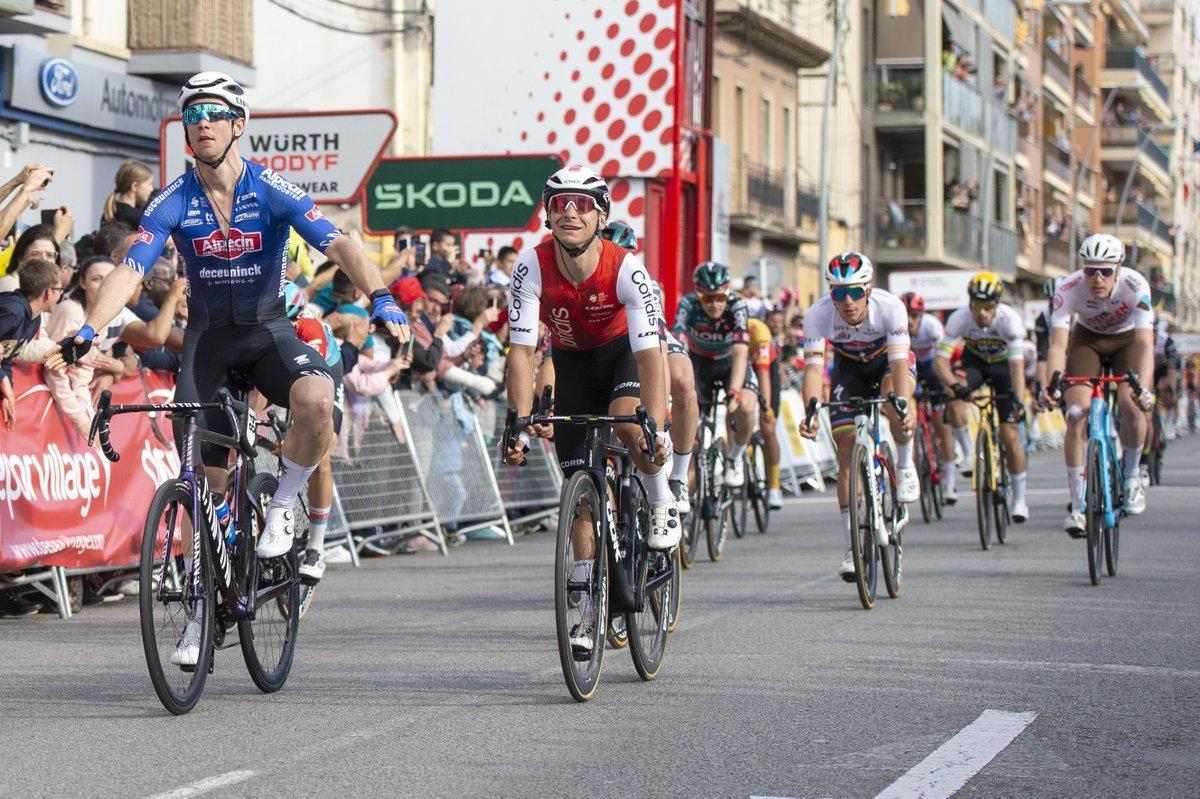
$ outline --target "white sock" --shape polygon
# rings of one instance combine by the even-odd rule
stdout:
[[[906,443],[897,443],[897,457],[898,461],[897,466],[899,469],[913,468],[913,445],[911,439]]]
[[[680,453],[673,449],[671,474],[674,475],[676,480],[686,482],[692,454],[691,449],[684,453]]]
[[[844,532],[845,546],[847,550],[852,549],[852,536],[850,514],[848,509],[841,510],[841,515]]]
[[[1011,475],[1013,483],[1013,500],[1014,504],[1022,504],[1025,502],[1026,484],[1027,472],[1015,473]]]
[[[749,442],[748,441],[739,443],[735,439],[727,456],[728,460],[737,460],[741,458],[745,451]]]
[[[1125,479],[1128,480],[1138,477],[1138,470],[1142,453],[1141,447],[1132,447],[1125,450],[1123,454],[1123,468]]]
[[[1075,510],[1081,510],[1083,506],[1083,500],[1085,488],[1084,471],[1084,467],[1067,467],[1067,471],[1072,507]]]
[[[968,426],[965,425],[961,427],[953,427],[953,433],[954,439],[962,450],[964,457],[964,464],[972,464],[974,448],[971,440]]]
[[[316,470],[318,463],[311,466],[303,466],[292,461],[287,456],[281,456],[277,489],[271,501],[271,507],[293,507],[297,500],[299,493],[307,484],[310,476]]]
[[[955,489],[957,470],[954,465],[953,460],[943,465],[942,474],[942,479],[944,483],[944,487],[946,491],[951,491]]]
[[[674,497],[669,487],[669,477],[671,473],[670,464],[665,464],[655,475],[647,475],[639,470],[634,469],[640,477],[646,492],[648,503],[653,506],[669,502],[674,504]]]
[[[571,575],[572,582],[587,582],[591,576],[593,564],[593,560],[577,560],[574,564]],[[592,599],[590,591],[583,591],[580,600],[579,610],[583,619],[589,619],[591,615],[591,607]]]
[[[321,552],[323,548],[331,507],[310,507],[308,515],[309,523],[307,548]]]

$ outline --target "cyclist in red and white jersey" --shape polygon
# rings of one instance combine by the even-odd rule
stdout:
[[[945,422],[944,413],[948,399],[943,385],[934,370],[937,348],[945,333],[942,323],[934,314],[927,312],[924,298],[915,292],[906,292],[901,297],[907,311],[911,347],[916,363],[917,384],[921,393],[930,401],[931,417],[942,462],[943,498],[946,505],[956,504],[954,441],[949,425]]]
[[[1146,422],[1144,413],[1154,408],[1155,396],[1149,389],[1153,376],[1154,319],[1148,281],[1134,269],[1122,266],[1125,259],[1125,245],[1109,234],[1095,234],[1083,240],[1078,253],[1085,266],[1061,280],[1051,301],[1051,331],[1046,373],[1091,377],[1099,375],[1103,364],[1109,364],[1117,376],[1133,369],[1143,386],[1143,393],[1135,398],[1130,385],[1121,385],[1118,396],[1122,408],[1120,436],[1123,447],[1123,470],[1125,477],[1125,512],[1132,516],[1143,512],[1147,501],[1138,474]],[[1063,392],[1068,429],[1063,446],[1070,488],[1071,504],[1063,530],[1074,537],[1083,536],[1084,459],[1090,386],[1074,384]]]

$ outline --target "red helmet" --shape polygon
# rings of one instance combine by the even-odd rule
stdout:
[[[920,295],[914,292],[906,292],[901,297],[908,312],[925,312],[925,301]]]

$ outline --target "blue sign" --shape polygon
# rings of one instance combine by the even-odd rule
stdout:
[[[60,107],[66,107],[74,101],[78,93],[79,85],[77,72],[70,62],[62,58],[50,58],[41,64],[39,75],[41,94],[48,103]]]

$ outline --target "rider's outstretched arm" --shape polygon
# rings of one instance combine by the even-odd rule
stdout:
[[[85,323],[98,331],[107,326],[125,306],[143,280],[143,274],[126,264],[120,264],[105,279],[95,300],[89,308]]]

